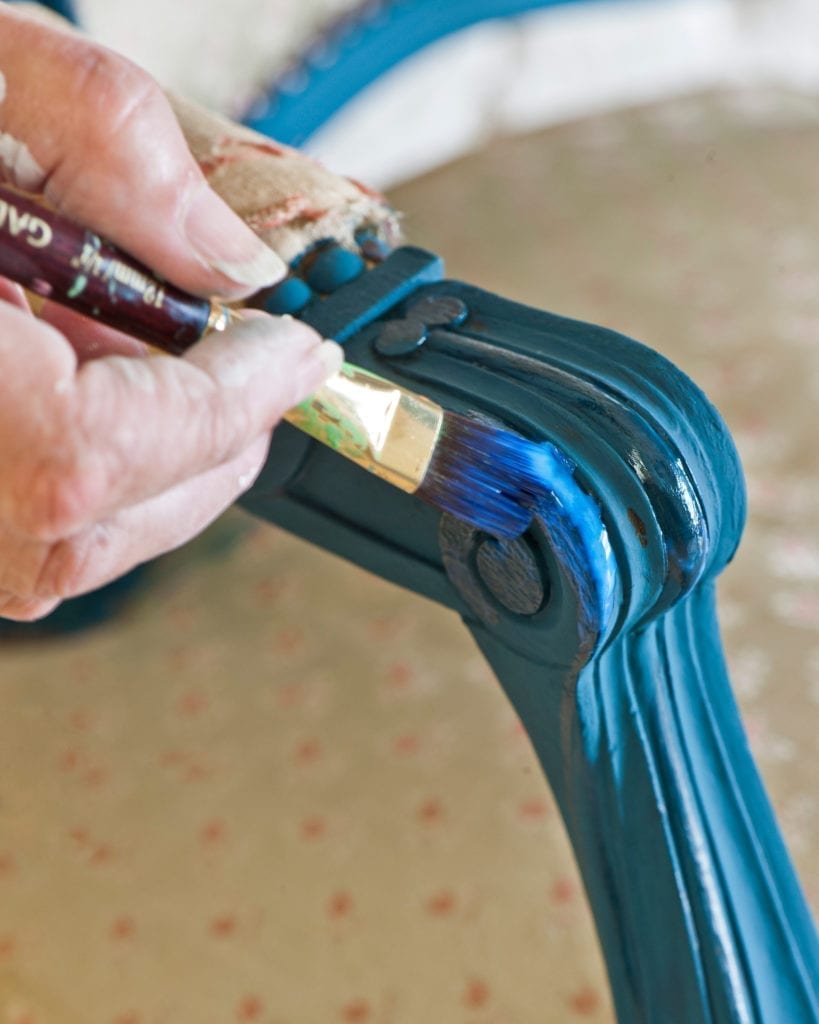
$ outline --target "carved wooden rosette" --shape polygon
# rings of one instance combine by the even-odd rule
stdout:
[[[253,511],[460,612],[518,712],[533,742],[563,814],[588,892],[609,971],[618,1017],[625,1024],[724,1024],[819,1021],[819,950],[813,925],[746,743],[724,666],[713,598],[714,578],[735,551],[744,518],[744,490],[736,451],[718,415],[696,386],[660,355],[614,332],[539,312],[455,282],[428,283],[436,274],[419,250],[400,250],[368,278],[366,297],[355,284],[315,312],[313,318],[347,338],[348,358],[454,409],[501,421],[531,438],[549,440],[566,458],[566,473],[556,478],[525,536],[504,544],[445,516],[284,431],[278,432],[267,468],[246,503]],[[469,316],[449,325],[428,317],[423,344],[396,358],[378,339],[444,300],[464,303]]]

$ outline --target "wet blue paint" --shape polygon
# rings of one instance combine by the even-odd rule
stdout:
[[[744,487],[736,451],[719,416],[695,384],[657,353],[617,333],[515,304],[459,282],[414,279],[424,254],[398,251],[382,266],[394,298],[368,319],[352,284],[345,299],[358,326],[346,334],[348,358],[458,411],[483,416],[542,442],[548,485],[524,539],[526,557],[515,559],[523,599],[505,604],[503,588],[488,586],[480,574],[482,545],[495,544],[486,563],[502,571],[503,547],[287,430],[277,430],[268,464],[243,504],[257,514],[460,613],[530,735],[562,813],[587,888],[621,1024],[815,1024],[819,1021],[819,945],[809,911],[744,736],[725,668],[714,601],[714,580],[737,548],[745,515]],[[461,324],[430,330],[425,344],[407,359],[384,358],[374,344],[384,323],[405,317],[413,302],[444,297],[462,301],[470,313]],[[403,274],[415,282],[409,291],[396,284]],[[331,313],[343,320],[343,301]]]

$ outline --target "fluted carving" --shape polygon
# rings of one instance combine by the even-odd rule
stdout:
[[[737,455],[721,419],[696,386],[660,355],[614,332],[529,309],[457,282],[406,284],[424,261],[417,250],[397,252],[368,286],[374,314],[363,317],[356,292],[348,300],[357,327],[348,341],[349,358],[455,409],[498,420],[551,445],[557,454],[550,486],[525,537],[501,543],[421,504],[285,431],[279,435],[266,470],[246,502],[252,510],[459,612],[491,665],[530,735],[562,812],[590,898],[621,1024],[817,1024],[819,1020],[819,948],[814,927],[746,742],[724,665],[714,599],[714,580],[738,545],[744,514],[744,490]],[[408,358],[379,355],[379,333],[424,300],[458,299],[469,315],[451,327],[429,325],[425,340]],[[345,297],[316,314],[343,332]],[[379,282],[397,297],[385,303]]]

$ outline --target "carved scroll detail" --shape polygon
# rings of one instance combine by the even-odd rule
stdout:
[[[696,386],[659,354],[610,331],[527,308],[452,281],[418,285],[358,329],[348,344],[349,358],[461,412],[492,418],[555,447],[566,461],[525,537],[504,546],[340,461],[277,432],[268,466],[246,502],[253,511],[461,613],[528,731],[565,820],[587,886],[621,1024],[819,1024],[819,949],[811,918],[744,737],[724,665],[713,598],[713,581],[737,547],[744,515],[744,494],[737,454],[722,421]],[[408,358],[390,360],[374,345],[386,322],[404,317],[411,302],[456,298],[469,312],[463,322],[430,329],[422,346]],[[383,265],[383,279],[408,281],[414,272],[410,253],[399,251]]]

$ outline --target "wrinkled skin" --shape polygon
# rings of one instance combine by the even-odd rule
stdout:
[[[151,354],[143,344],[47,303],[37,319],[19,288],[0,277],[0,616],[20,620],[41,618],[66,598],[98,587],[140,563],[185,542],[215,518],[251,485],[265,458],[271,431],[285,410],[312,392],[338,363],[339,350],[296,321],[258,315],[222,334],[201,341],[182,359]],[[0,5],[0,180],[43,193],[57,209],[117,243],[172,282],[199,295],[239,299],[281,277],[285,267],[213,193],[189,153],[180,129],[160,89],[145,72],[104,48]]]

